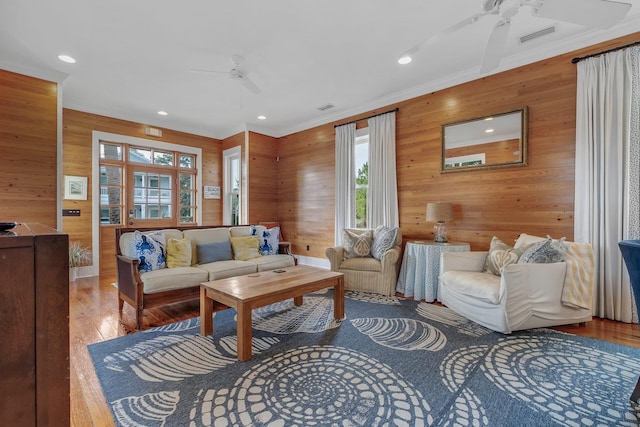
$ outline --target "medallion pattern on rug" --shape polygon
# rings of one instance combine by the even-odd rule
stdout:
[[[333,319],[333,291],[308,294],[300,307],[289,300],[253,310],[253,358],[243,363],[236,359],[235,310],[214,313],[214,333],[208,337],[199,336],[199,319],[191,319],[89,346],[96,371],[116,424],[120,426],[347,426],[491,426],[495,425],[572,426],[637,426],[640,408],[627,400],[640,372],[640,350],[546,329],[531,330],[507,335],[498,334],[469,321],[442,306],[371,294],[347,292],[345,304],[346,320]]]

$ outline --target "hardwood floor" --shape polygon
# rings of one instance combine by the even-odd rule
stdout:
[[[106,402],[102,394],[87,348],[89,344],[111,339],[131,333],[131,329],[121,324],[118,317],[116,289],[109,280],[94,277],[79,279],[70,284],[70,334],[71,426],[114,426],[112,418]],[[637,324],[628,324],[607,320],[595,319],[584,326],[571,325],[555,328],[562,331],[634,347],[640,348],[640,329]],[[199,301],[195,300],[190,302],[177,304],[145,311],[144,321],[145,327],[159,326],[199,315]],[[135,323],[135,311],[125,303],[123,323],[132,327]]]

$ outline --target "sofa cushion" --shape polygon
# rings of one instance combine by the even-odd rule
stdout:
[[[196,245],[198,256],[199,264],[205,264],[213,262],[233,259],[230,241],[223,241],[221,242],[217,242],[198,244]]]
[[[368,257],[370,256],[373,239],[373,230],[363,230],[343,229],[342,242],[344,249],[344,258],[346,259],[358,257]]]
[[[279,254],[281,255],[267,255],[256,258],[249,261],[256,264],[258,272],[264,271],[292,267],[295,265],[295,261],[293,257],[289,255]]]
[[[565,238],[555,241],[551,239],[551,236],[546,239],[533,244],[527,247],[518,261],[519,264],[526,263],[546,263],[563,262],[565,254],[567,250],[564,242]]]
[[[343,260],[339,267],[340,271],[344,270],[365,271],[380,272],[382,268],[382,262],[372,257],[359,257],[357,258],[352,258]]]
[[[147,294],[177,289],[181,289],[189,287],[198,286],[203,282],[207,281],[209,276],[207,271],[203,269],[195,267],[178,267],[168,269],[156,270],[143,273],[140,277],[144,285],[144,293]]]
[[[373,242],[371,250],[371,255],[376,259],[380,260],[386,251],[394,247],[399,229],[398,227],[393,227],[379,226],[374,230],[373,235]]]
[[[255,263],[251,261],[231,260],[226,260],[224,261],[218,261],[211,263],[199,265],[199,268],[207,271],[208,275],[208,280],[215,280],[238,276],[257,272],[257,268]]]
[[[495,275],[500,276],[503,267],[510,264],[514,264],[518,262],[518,260],[522,253],[521,249],[514,248],[501,241],[498,237],[494,236],[491,241],[489,250],[485,261],[484,270],[485,272],[489,272]]]
[[[235,226],[229,228],[231,238],[232,237],[244,237],[251,236],[252,231],[252,227],[256,228],[258,234],[261,234],[267,227],[260,225],[253,225],[255,226]]]
[[[500,297],[500,284],[501,278],[493,274],[485,272],[453,271],[448,271],[439,276],[443,286],[445,286],[453,292],[471,297],[492,304],[498,304]]]
[[[138,269],[142,272],[164,269],[166,265],[165,238],[163,232],[156,232],[144,234],[137,230],[133,233],[133,237],[130,242],[130,252],[132,256],[139,259]]]
[[[259,247],[258,249],[261,255],[274,255],[278,254],[279,239],[280,227],[275,227],[267,229],[261,225],[262,231],[259,226],[251,225],[251,235],[258,236],[259,240]]]
[[[184,230],[184,236],[190,239],[192,243],[192,266],[200,263],[197,254],[197,245],[200,244],[229,241],[230,234],[229,229],[225,227],[220,228],[198,229]]]
[[[259,241],[257,236],[248,236],[246,237],[231,237],[230,240],[235,260],[242,260],[244,261],[256,258],[261,256],[258,250]]]

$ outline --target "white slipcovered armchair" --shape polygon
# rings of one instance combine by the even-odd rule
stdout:
[[[594,274],[595,264],[591,245],[587,243],[564,242],[567,249],[563,262],[543,263],[518,263],[506,265],[502,268],[500,276],[483,271],[488,252],[446,252],[442,254],[438,293],[440,301],[455,312],[490,329],[503,333],[526,329],[586,322],[592,320],[591,301],[595,278]],[[546,239],[524,234],[516,240],[515,249],[524,248]]]

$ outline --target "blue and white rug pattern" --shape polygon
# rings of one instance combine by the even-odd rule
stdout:
[[[345,301],[346,319],[334,320],[332,291],[305,295],[303,306],[295,307],[291,299],[253,311],[253,358],[245,363],[236,360],[235,311],[215,312],[213,336],[199,336],[199,319],[193,319],[92,345],[89,349],[106,398],[117,426],[380,426],[493,426],[497,425],[572,426],[639,426],[640,408],[627,400],[640,373],[640,350],[545,329],[525,331],[507,336],[489,331],[440,306],[395,298],[349,292]]]

